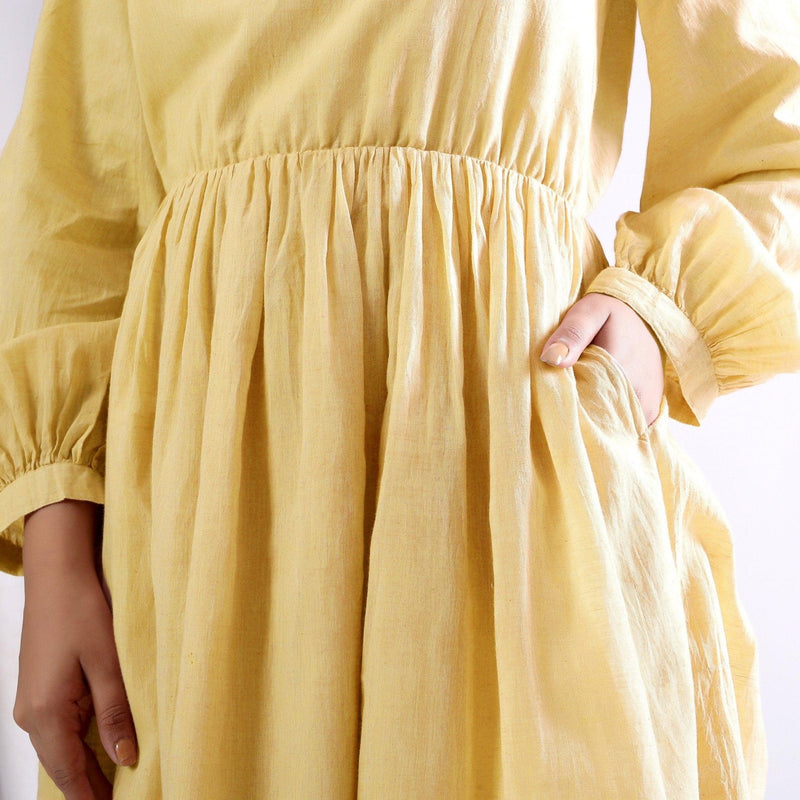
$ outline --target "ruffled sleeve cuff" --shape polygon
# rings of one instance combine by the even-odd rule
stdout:
[[[27,333],[0,345],[0,570],[20,575],[24,516],[43,506],[66,499],[104,503],[106,435],[111,360],[119,319],[93,323],[70,323]]]
[[[0,488],[0,571],[18,575],[22,573],[23,524],[25,515],[44,506],[66,499],[84,500],[100,504],[104,504],[104,475],[94,466],[65,461],[46,464],[30,469]]]

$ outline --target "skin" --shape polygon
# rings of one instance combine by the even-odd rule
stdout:
[[[96,716],[103,747],[114,762],[124,766],[135,762],[135,730],[122,679],[113,634],[110,600],[99,564],[99,506],[85,501],[65,500],[39,509],[26,516],[23,555],[25,582],[25,603],[21,644],[19,680],[14,713],[15,722],[28,733],[41,763],[68,800],[111,799],[112,790],[91,750],[83,742],[92,714]],[[620,300],[600,293],[586,294],[569,309],[542,349],[559,342],[568,346],[569,352],[554,368],[572,367],[589,342],[605,348],[616,358],[632,382],[649,424],[656,416],[664,387],[663,364],[658,341],[635,311]],[[121,758],[127,748],[118,744],[128,741],[129,759]]]
[[[116,764],[133,763],[136,756],[134,727],[123,684],[113,635],[111,610],[107,590],[99,568],[99,505],[85,501],[65,500],[38,509],[26,516],[23,550],[25,593],[19,676],[14,712],[15,722],[27,732],[43,766],[67,800],[90,800],[112,798],[111,785],[103,775],[95,755],[83,741],[93,714],[96,718],[103,747]]]
[[[648,426],[657,416],[664,389],[664,362],[658,341],[648,326],[632,308],[622,301],[610,296],[592,292],[584,295],[569,308],[556,329],[543,345],[541,358],[557,368],[566,368],[574,365],[587,345],[591,343],[603,347],[616,359],[630,380],[640,401]],[[569,348],[568,354],[557,364],[547,359],[549,347],[559,342]]]

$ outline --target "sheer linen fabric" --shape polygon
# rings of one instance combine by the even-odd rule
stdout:
[[[698,425],[718,395],[800,368],[800,19],[794,3],[755,0],[416,2],[45,0],[20,116],[0,161],[0,567],[19,573],[25,513],[67,497],[105,504],[103,564],[113,596],[116,640],[141,748],[137,767],[109,769],[118,798],[488,798],[725,800],[763,798],[766,758],[754,636],[735,592],[731,531],[706,481],[668,433],[667,417]],[[615,295],[641,313],[664,349],[667,381],[659,417],[648,427],[631,382],[608,352],[591,344],[573,368],[556,369],[539,361],[540,348],[569,306],[587,290]],[[637,6],[646,40],[653,93],[651,141],[641,210],[619,220],[615,264],[609,267],[585,218],[610,180],[620,149]],[[39,798],[59,796],[42,773]]]

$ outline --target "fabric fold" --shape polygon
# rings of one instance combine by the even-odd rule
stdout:
[[[599,273],[587,288],[627,301],[655,331],[668,359],[665,390],[674,419],[699,426],[716,397],[766,380],[778,373],[800,371],[800,112],[797,99],[800,82],[800,18],[788,0],[768,7],[744,0],[705,3],[702,16],[691,0],[682,0],[669,8],[653,0],[637,0],[652,86],[651,129],[640,212],[628,212],[619,219],[615,244],[616,266]]]
[[[21,110],[0,158],[0,292],[3,305],[0,315],[0,540],[5,541],[0,568],[20,572],[24,515],[45,504],[68,498],[102,503],[109,380],[115,338],[135,248],[164,193],[144,128],[128,27],[126,4],[71,0],[49,0],[44,5],[36,36]],[[38,469],[59,463],[63,468]]]
[[[620,221],[615,266],[609,268],[583,215],[611,174],[619,143],[634,21],[630,0],[614,0],[586,15],[563,3],[443,4],[327,3],[322,15],[301,4],[206,5],[47,0],[22,116],[0,165],[0,366],[0,568],[19,569],[20,517],[38,504],[68,495],[104,503],[103,564],[114,605],[114,633],[141,749],[136,770],[107,768],[120,798],[420,797],[697,800],[698,793],[735,800],[763,798],[765,753],[755,642],[734,590],[730,532],[708,486],[669,436],[666,415],[697,422],[715,396],[796,363],[796,298],[796,39],[765,27],[758,0],[639,2],[654,82],[654,126],[642,211]],[[603,348],[588,348],[573,368],[557,369],[540,361],[541,346],[583,289],[616,291],[639,310],[669,354],[667,392],[655,423],[646,425],[634,388]]]

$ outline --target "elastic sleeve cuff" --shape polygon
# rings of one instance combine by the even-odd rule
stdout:
[[[615,297],[633,308],[651,328],[666,355],[665,374],[665,389],[670,415],[678,421],[699,426],[719,392],[719,388],[710,351],[701,334],[692,322],[670,297],[649,281],[628,269],[617,267],[607,267],[599,272],[585,291],[601,293]]]
[[[24,473],[0,490],[0,571],[18,575],[22,575],[22,549],[24,516],[39,508],[66,499],[81,500],[104,504],[104,476],[89,466],[68,461],[53,463],[41,466]]]

